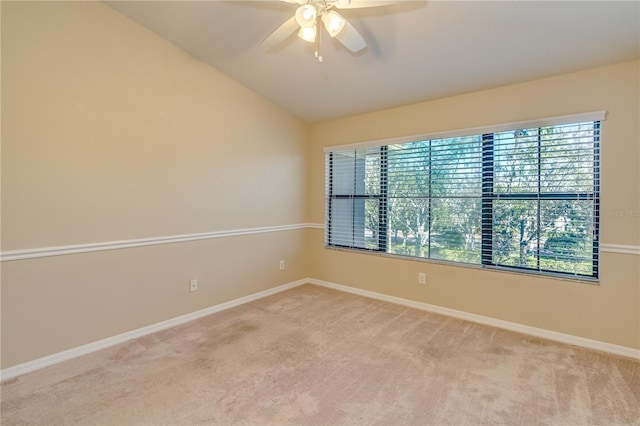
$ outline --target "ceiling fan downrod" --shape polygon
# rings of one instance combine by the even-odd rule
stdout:
[[[320,52],[321,47],[322,29],[322,21],[319,21],[318,24],[319,27],[316,38],[315,53],[315,57],[317,58],[318,62],[322,63],[323,62],[323,58]]]

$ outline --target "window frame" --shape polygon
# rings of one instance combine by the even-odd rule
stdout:
[[[384,256],[478,268],[546,276],[579,281],[598,282],[600,273],[600,159],[602,128],[600,123],[606,119],[606,110],[588,113],[578,114],[446,132],[335,146],[323,148],[326,155],[325,186],[325,248],[380,254]],[[481,194],[480,202],[481,236],[480,263],[472,263],[393,253],[388,251],[388,212],[387,208],[388,190],[388,177],[386,172],[388,165],[388,146],[413,142],[462,137],[481,136],[482,161]],[[593,202],[593,229],[591,261],[592,275],[540,269],[540,255],[536,256],[537,270],[521,266],[496,264],[493,260],[493,208],[495,200],[537,200],[538,222],[540,213],[540,202],[544,200],[589,200]],[[540,128],[575,124],[594,121],[593,138],[594,163],[593,190],[585,192],[546,193],[541,190],[541,133]],[[537,149],[538,153],[537,192],[501,194],[494,192],[495,169],[494,134],[513,130],[526,129],[537,128]],[[374,248],[361,247],[353,245],[332,244],[332,222],[331,207],[333,200],[342,198],[363,199],[377,199],[379,207],[378,220],[378,246]],[[333,191],[333,153],[367,148],[380,148],[380,187],[377,195],[366,194],[336,195]],[[432,198],[430,193],[429,210]]]

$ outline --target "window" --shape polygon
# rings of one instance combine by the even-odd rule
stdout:
[[[599,206],[599,154],[600,122],[605,113],[593,113],[467,132],[397,141],[389,141],[328,149],[326,153],[326,210],[325,245],[336,247],[531,272],[567,275],[584,278],[598,278]]]

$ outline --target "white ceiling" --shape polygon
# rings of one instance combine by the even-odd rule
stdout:
[[[390,6],[340,11],[369,42],[366,50],[353,54],[328,36],[324,37],[321,52],[325,62],[318,63],[313,54],[314,47],[293,35],[272,50],[265,50],[260,41],[295,12],[296,4],[266,1],[106,1],[107,4],[307,122],[314,122],[475,91],[640,58],[640,1],[406,1]]]

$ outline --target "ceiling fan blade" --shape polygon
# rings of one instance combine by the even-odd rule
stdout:
[[[283,41],[297,30],[299,29],[299,25],[298,25],[294,16],[289,19],[277,28],[263,40],[262,45],[268,49],[273,47]]]
[[[334,37],[338,40],[348,49],[354,53],[359,51],[366,47],[366,42],[359,32],[347,21],[345,19],[345,24],[343,30],[338,34]]]
[[[334,6],[339,9],[351,9],[372,7],[385,6],[401,3],[403,0],[346,0],[338,0]]]

